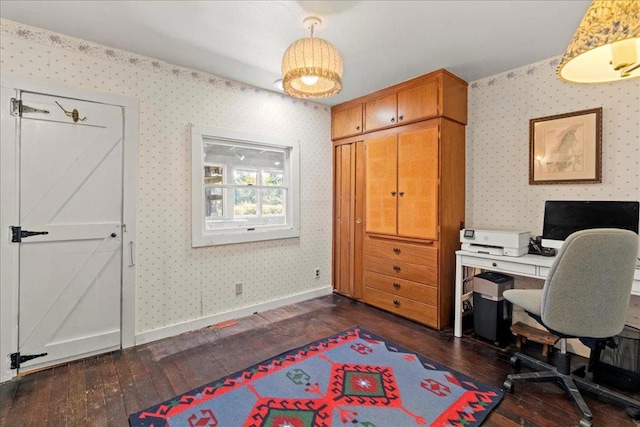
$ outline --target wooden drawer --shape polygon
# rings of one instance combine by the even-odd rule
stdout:
[[[513,262],[472,257],[463,257],[463,264],[496,271],[503,271],[518,274],[518,273],[531,276],[536,276],[536,265],[521,264]]]
[[[364,257],[364,270],[378,273],[396,278],[407,280],[433,286],[437,286],[437,269],[422,265],[402,262],[366,255]]]
[[[364,244],[364,253],[367,255],[405,262],[425,265],[433,268],[437,268],[437,259],[438,249],[433,247],[433,243],[425,245],[421,245],[405,243],[390,240],[367,238]]]
[[[437,304],[437,288],[410,281],[405,280],[392,277],[368,271],[364,271],[364,286],[372,288],[416,301],[436,306]]]
[[[433,306],[408,299],[365,286],[364,289],[364,302],[399,315],[433,327],[438,327],[437,322],[437,308]]]

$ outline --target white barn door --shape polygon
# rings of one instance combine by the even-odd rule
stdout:
[[[18,230],[14,229],[14,238],[20,239],[19,253],[18,353],[22,359],[18,370],[22,372],[121,347],[122,238],[123,198],[123,111],[121,107],[52,96],[21,92],[23,111],[18,134],[19,172],[19,224],[23,237],[17,237]],[[62,110],[77,111],[77,123]],[[29,231],[48,233],[27,236]],[[25,361],[29,356],[45,355]],[[49,112],[31,111],[27,107]]]

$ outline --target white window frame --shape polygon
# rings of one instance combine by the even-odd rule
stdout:
[[[191,209],[192,247],[199,247],[291,238],[299,238],[299,144],[294,141],[287,141],[275,137],[259,135],[207,126],[193,125],[191,132],[192,136],[191,145]],[[204,185],[204,143],[208,139],[218,141],[240,144],[248,144],[289,150],[288,164],[290,181],[285,203],[287,221],[283,225],[264,227],[257,227],[253,226],[206,231],[205,226]]]

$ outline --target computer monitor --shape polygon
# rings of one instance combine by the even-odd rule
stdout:
[[[602,228],[617,228],[630,230],[638,234],[639,226],[639,211],[640,203],[635,201],[546,201],[545,205],[542,240],[542,247],[560,248],[565,239],[574,232],[585,229]]]

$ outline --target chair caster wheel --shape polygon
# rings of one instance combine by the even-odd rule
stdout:
[[[640,420],[640,408],[636,407],[632,407],[630,406],[625,409],[626,414],[633,419],[637,421]]]
[[[516,373],[519,373],[521,368],[521,360],[515,356],[512,356],[510,359],[510,363]]]
[[[583,418],[582,418],[579,423],[579,427],[592,427],[592,423],[591,420]]]
[[[503,382],[502,388],[504,392],[513,393],[514,389],[514,385],[512,380],[511,380],[508,379]]]
[[[585,378],[586,374],[586,367],[584,366],[581,367],[573,371],[573,374],[581,378]]]

